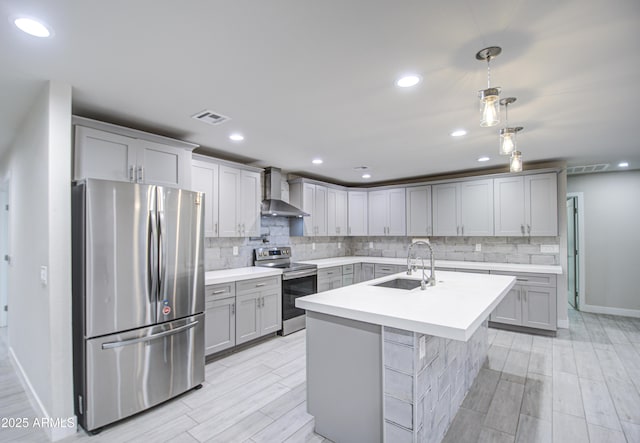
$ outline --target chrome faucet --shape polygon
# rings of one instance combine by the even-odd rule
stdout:
[[[407,275],[411,275],[412,271],[411,262],[411,253],[414,246],[419,245],[424,245],[428,247],[430,252],[430,275],[429,279],[426,279],[425,271],[424,266],[424,262],[422,259],[423,280],[421,284],[421,288],[422,290],[426,289],[427,282],[431,286],[435,286],[436,284],[435,268],[434,261],[434,255],[432,246],[426,241],[419,240],[411,243],[408,249],[407,262]]]

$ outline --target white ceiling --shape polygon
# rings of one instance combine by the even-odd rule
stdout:
[[[298,0],[173,1],[3,0],[0,4],[0,61],[0,88],[0,155],[10,144],[14,133],[45,79],[62,81],[73,85],[73,107],[76,114],[148,130],[198,143],[209,153],[263,166],[271,165],[344,183],[363,183],[355,166],[368,165],[374,182],[501,165],[508,163],[497,155],[498,128],[480,128],[476,91],[486,87],[486,63],[475,60],[476,51],[491,45],[501,46],[504,52],[492,62],[492,85],[503,87],[502,97],[514,96],[519,100],[510,107],[510,124],[525,126],[518,143],[526,162],[565,158],[570,165],[629,162],[632,168],[640,168],[640,144],[635,130],[640,120],[640,2],[636,0],[450,0],[446,1]],[[52,39],[38,39],[22,33],[8,20],[15,13],[39,17],[55,30]],[[206,108],[230,117],[231,121],[212,127],[189,117]],[[399,89],[393,82],[406,71],[420,74],[425,80],[413,89]],[[245,134],[245,142],[232,142],[227,137],[234,130]],[[470,132],[463,138],[451,138],[449,132],[462,127]],[[492,159],[482,165],[475,160],[486,153]],[[316,156],[325,160],[319,167],[310,163]]]

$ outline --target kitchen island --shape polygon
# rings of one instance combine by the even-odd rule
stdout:
[[[365,441],[370,442],[437,442],[441,440],[486,358],[488,346],[486,319],[515,283],[515,277],[506,276],[437,271],[437,284],[422,291],[419,287],[409,290],[375,286],[399,278],[421,280],[421,270],[410,276],[402,273],[297,299],[296,306],[307,311],[307,411],[315,417],[315,429],[317,433],[337,442]]]

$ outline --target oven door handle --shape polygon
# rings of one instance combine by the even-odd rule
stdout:
[[[288,272],[283,274],[283,280],[289,280],[297,278],[305,277],[310,276],[316,276],[317,274],[317,270],[313,269],[311,270],[305,270]]]

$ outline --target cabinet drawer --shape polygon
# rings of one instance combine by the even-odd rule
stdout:
[[[397,273],[401,271],[400,266],[395,265],[375,264],[374,269],[375,274],[378,275],[387,275]]]
[[[497,271],[492,271],[491,274],[498,275],[504,275],[515,276],[517,280],[516,284],[522,285],[535,286],[556,287],[556,275],[552,274],[545,274],[523,273],[513,273]]]
[[[225,283],[205,286],[205,300],[208,302],[212,300],[219,300],[231,296],[235,296],[235,282],[228,282],[230,283]]]
[[[352,264],[348,264],[350,265],[343,265],[342,268],[342,274],[344,275],[353,274],[354,272],[354,265]]]
[[[330,279],[342,275],[342,268],[339,266],[335,267],[330,267],[332,268],[319,269],[318,272],[318,280],[325,279]]]
[[[280,284],[281,280],[281,276],[274,276],[270,277],[267,277],[236,282],[236,289],[238,296],[242,293],[276,287]]]

